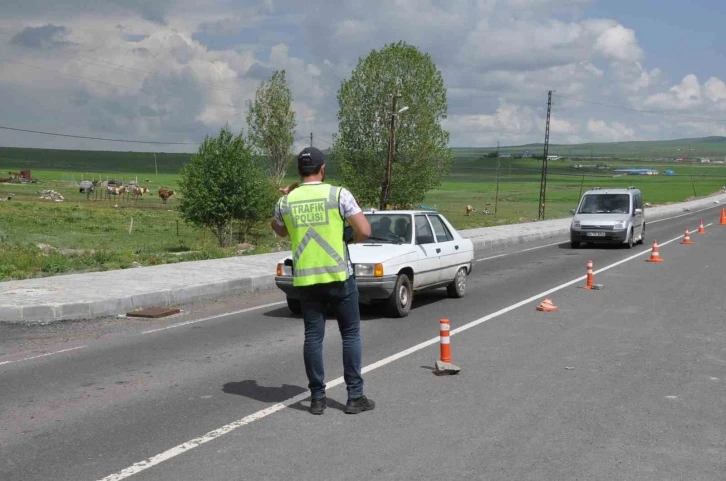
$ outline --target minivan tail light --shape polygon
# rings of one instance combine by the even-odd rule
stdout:
[[[276,274],[278,277],[283,275],[283,265],[282,263],[278,263],[277,265]]]

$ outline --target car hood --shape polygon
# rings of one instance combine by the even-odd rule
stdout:
[[[579,221],[583,225],[593,225],[612,226],[614,223],[628,220],[630,216],[629,214],[576,214],[575,220]]]
[[[355,264],[376,263],[385,263],[393,259],[400,258],[411,254],[415,254],[416,250],[416,246],[409,244],[404,244],[400,245],[383,243],[374,243],[370,244],[349,244],[350,261]],[[286,259],[290,259],[289,255]]]
[[[408,244],[399,245],[382,243],[380,244],[350,244],[349,249],[351,261],[355,264],[368,263],[383,263],[395,258],[410,254],[415,252],[415,246]]]

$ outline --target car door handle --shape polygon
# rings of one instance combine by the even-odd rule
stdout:
[[[439,249],[438,247],[436,250],[437,253],[440,253],[441,251],[440,247]]]
[[[457,246],[456,244],[455,249],[458,250],[459,248],[458,244]]]

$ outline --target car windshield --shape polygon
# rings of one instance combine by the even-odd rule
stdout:
[[[389,243],[393,244],[410,243],[412,238],[411,216],[406,214],[390,214],[376,212],[378,213],[365,213],[366,217],[371,225],[372,233],[366,243]]]
[[[587,194],[584,198],[578,213],[587,214],[621,214],[630,212],[630,196],[627,194]]]

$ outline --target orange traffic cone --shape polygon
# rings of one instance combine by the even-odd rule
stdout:
[[[726,208],[722,208],[720,220],[720,225],[726,225]]]
[[[554,306],[550,298],[545,298],[536,308],[537,311],[546,312],[554,312],[558,311],[558,307]]]
[[[680,244],[691,245],[689,244],[694,244],[690,238],[689,232],[686,228],[684,236],[683,241],[680,242]]]
[[[450,330],[450,321],[447,319],[440,319],[440,359],[435,364],[434,374],[439,375],[454,375],[460,373],[461,368],[451,363]]]
[[[657,240],[654,240],[651,256],[650,258],[645,261],[649,262],[653,262],[658,263],[664,262],[664,259],[661,258],[659,254],[659,248],[657,242]]]
[[[594,276],[593,271],[593,263],[590,259],[587,262],[587,275],[586,286],[583,288],[589,290],[593,289]]]
[[[705,230],[704,225],[702,220],[701,219],[700,224],[697,233],[700,234],[705,234]]]

